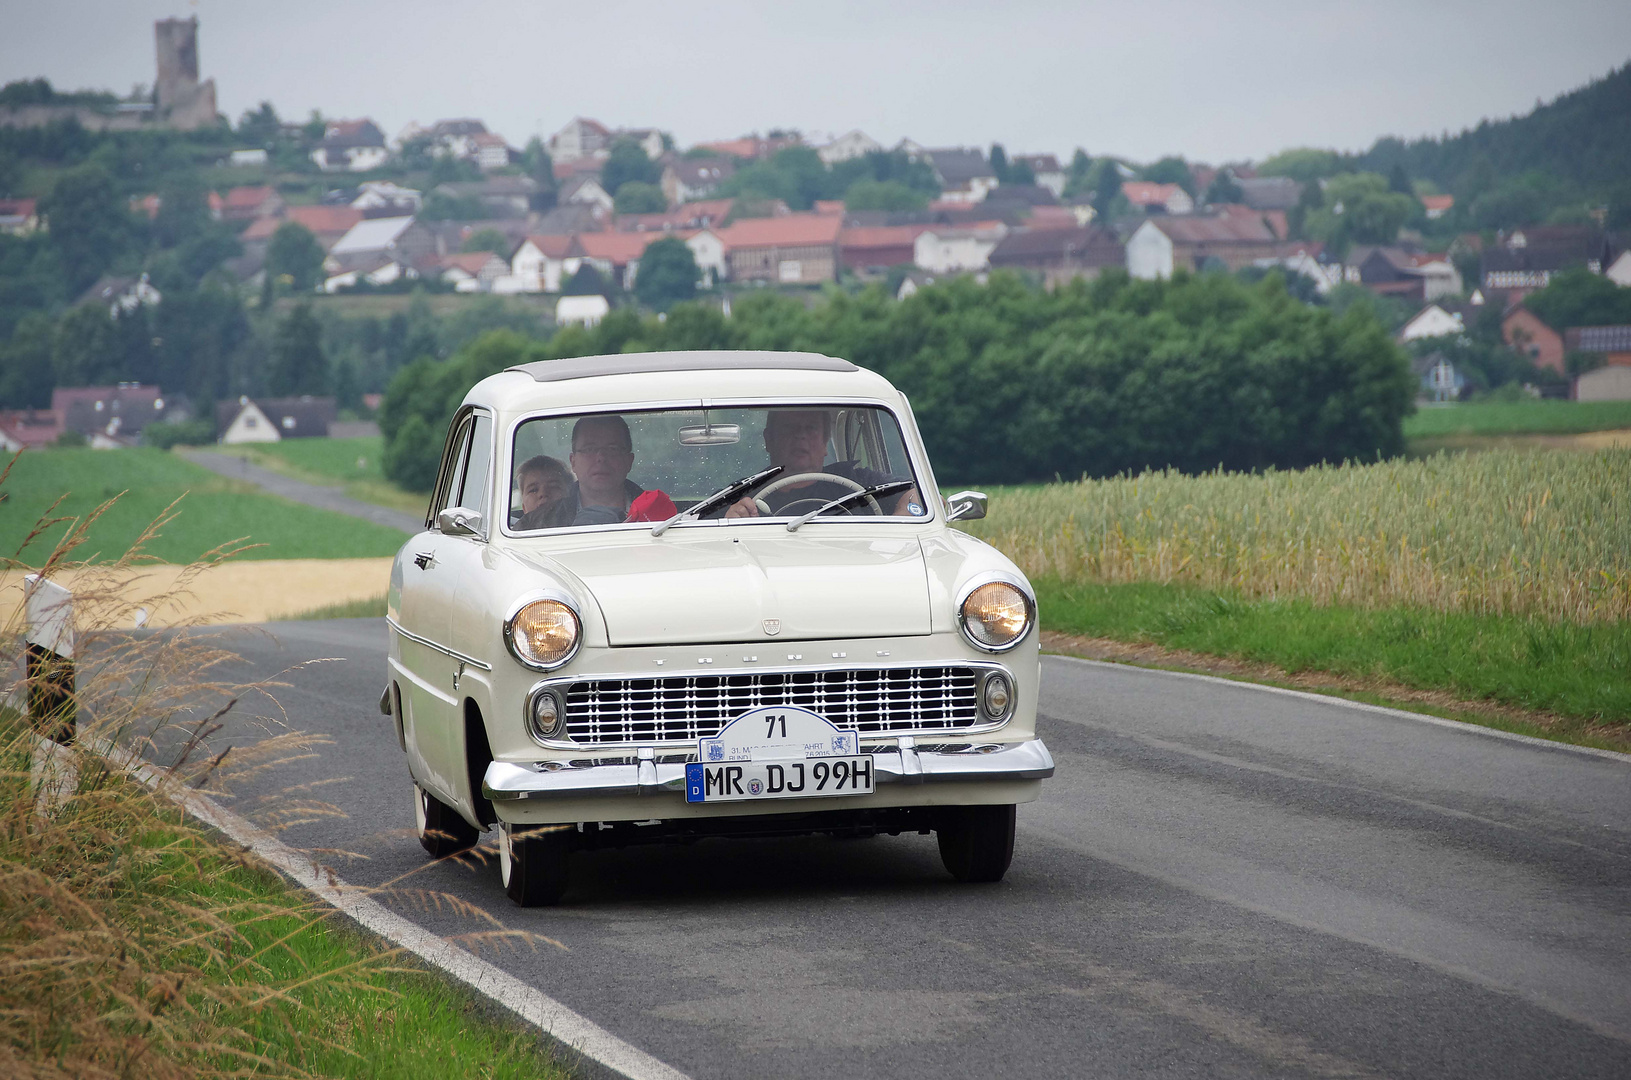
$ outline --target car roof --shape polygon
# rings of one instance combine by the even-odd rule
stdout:
[[[767,398],[899,401],[899,394],[881,375],[844,360],[819,354],[760,351],[635,353],[534,362],[513,367],[479,382],[466,397],[466,403],[485,405],[506,413],[644,404]]]
[[[538,361],[513,367],[507,370],[525,372],[539,382],[554,382],[611,375],[682,371],[735,370],[755,369],[852,372],[860,369],[846,360],[814,353],[787,353],[742,351],[690,351],[619,354]]]

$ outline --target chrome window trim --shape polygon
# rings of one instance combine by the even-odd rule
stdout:
[[[483,543],[491,538],[491,516],[490,511],[494,490],[494,468],[497,446],[490,446],[486,474],[481,478],[482,492],[476,497],[482,505],[475,507],[464,506],[465,491],[460,490],[458,507],[474,510],[482,516],[482,527],[476,535]],[[497,418],[491,409],[483,405],[472,405],[467,407],[466,413],[471,419],[471,446],[473,451],[480,420],[484,418],[488,420],[490,429],[489,438],[494,439],[497,433]],[[462,477],[467,487],[470,477]]]
[[[387,616],[388,626],[402,637],[431,649],[469,666],[485,671],[493,671],[492,666],[486,662],[443,645],[431,639],[415,633],[406,629],[392,617]]]
[[[1018,681],[1007,666],[993,660],[949,659],[873,664],[834,663],[791,667],[768,667],[746,666],[720,669],[700,668],[653,673],[615,672],[595,673],[585,672],[542,679],[533,685],[523,699],[523,709],[529,709],[533,695],[544,690],[559,690],[564,715],[567,704],[566,688],[577,682],[696,677],[717,677],[812,674],[849,671],[889,671],[931,667],[968,667],[977,671],[975,691],[976,711],[983,716],[979,703],[986,677],[995,671],[1008,676],[1015,703],[1003,719],[952,729],[916,729],[867,734],[862,739],[932,736],[987,734],[1005,727],[1018,712]],[[696,740],[671,740],[611,743],[582,743],[567,739],[535,740],[546,749],[578,752],[613,753],[647,747],[658,749],[696,748]]]
[[[449,426],[436,482],[433,488],[424,521],[424,529],[435,530],[437,517],[448,494],[448,489],[455,480],[454,473],[459,455],[461,429],[466,419],[476,408],[472,405],[466,405],[457,410]]]
[[[645,401],[609,405],[601,404],[549,410],[536,410],[517,415],[505,425],[502,442],[503,472],[506,481],[513,476],[516,431],[522,424],[536,420],[596,414],[624,414],[682,409],[699,410],[730,408],[825,406],[856,406],[877,407],[889,413],[900,430],[902,444],[926,511],[922,516],[883,515],[842,519],[855,524],[925,525],[938,520],[941,501],[936,488],[931,498],[932,478],[925,455],[919,453],[909,432],[921,436],[909,411],[905,423],[895,403],[874,396],[798,395],[772,398],[711,398]],[[557,536],[650,528],[650,522],[630,522],[516,532],[511,528],[509,511],[510,483],[503,483],[504,507],[495,532],[511,538],[552,538]],[[784,524],[796,515],[731,520],[730,526],[777,523]],[[726,519],[705,521],[694,520],[681,523],[675,528],[724,527]],[[500,485],[495,478],[492,501],[496,504]]]
[[[584,622],[578,601],[564,590],[556,589],[543,589],[527,593],[511,604],[503,620],[502,631],[505,646],[516,661],[531,670],[543,672],[555,671],[571,662],[582,648],[584,633]],[[523,658],[515,647],[513,635],[513,621],[524,607],[541,600],[548,600],[560,603],[570,611],[576,621],[577,629],[573,646],[561,660],[545,665],[538,664]]]
[[[959,632],[965,641],[984,652],[998,654],[1009,652],[1027,639],[1035,630],[1037,622],[1037,605],[1035,597],[1025,580],[1017,574],[999,570],[982,573],[971,578],[960,587],[953,604],[953,614]],[[1027,625],[1025,631],[1008,644],[1000,646],[991,646],[977,640],[967,631],[963,617],[963,604],[978,587],[995,582],[1009,584],[1017,589],[1025,599],[1027,610]]]

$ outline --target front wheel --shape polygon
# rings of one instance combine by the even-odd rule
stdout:
[[[476,844],[480,833],[454,810],[415,784],[414,788],[416,833],[420,843],[429,854],[439,859],[467,850]]]
[[[551,906],[560,900],[568,885],[568,862],[571,849],[571,831],[565,826],[526,827],[505,824],[501,826],[499,841],[501,878],[507,895],[520,907]]]
[[[944,866],[958,881],[972,883],[1001,881],[1011,863],[1015,837],[1016,809],[1015,805],[978,805],[946,808],[942,813],[936,832]]]

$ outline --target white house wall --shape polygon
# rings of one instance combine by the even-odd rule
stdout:
[[[1601,368],[1580,376],[1576,384],[1576,398],[1580,401],[1611,401],[1631,400],[1631,367],[1615,365]]]
[[[281,441],[281,436],[276,428],[259,408],[252,401],[243,406],[219,441],[226,445],[249,443]]]
[[[1169,238],[1151,222],[1145,221],[1126,242],[1126,264],[1129,275],[1137,279],[1152,280],[1171,277],[1173,269],[1173,247]]]

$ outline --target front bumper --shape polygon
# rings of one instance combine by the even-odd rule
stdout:
[[[494,762],[487,767],[482,786],[483,796],[497,804],[528,800],[577,799],[588,797],[671,796],[684,805],[685,767],[690,755],[662,754],[647,748],[630,757],[530,763]],[[862,751],[873,754],[877,785],[1037,781],[1053,776],[1054,760],[1040,738],[1017,743],[920,744],[918,739],[902,736],[885,745],[863,745]],[[729,805],[758,812],[763,803]]]

